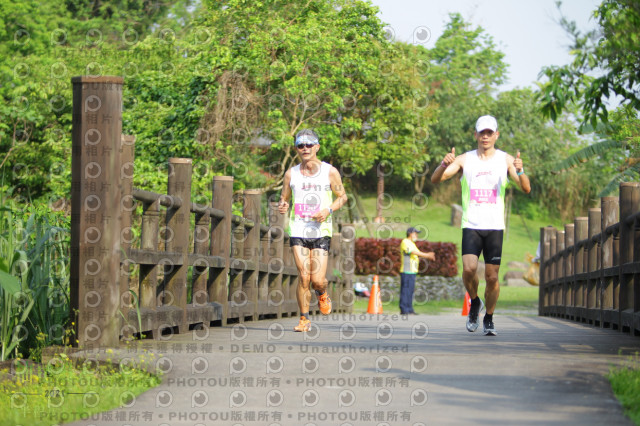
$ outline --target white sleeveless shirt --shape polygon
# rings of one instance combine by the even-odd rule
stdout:
[[[288,232],[291,237],[306,238],[319,238],[327,236],[332,237],[332,215],[329,215],[324,222],[318,222],[310,218],[316,213],[323,209],[330,207],[333,201],[331,185],[329,175],[332,166],[325,162],[321,162],[319,170],[314,176],[306,176],[301,173],[300,168],[300,164],[295,166],[291,170],[290,186],[292,191],[292,203],[293,207],[290,214]]]
[[[505,230],[504,216],[505,200],[505,192],[508,181],[508,170],[506,162],[507,154],[498,149],[490,159],[482,160],[478,157],[477,150],[467,152],[461,180],[463,214],[461,227],[466,228],[484,230]]]

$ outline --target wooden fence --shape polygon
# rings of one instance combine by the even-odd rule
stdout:
[[[87,349],[118,345],[120,338],[142,333],[157,339],[176,333],[183,333],[192,328],[267,318],[295,317],[299,314],[295,293],[298,280],[288,236],[284,230],[285,215],[278,213],[275,201],[268,203],[268,221],[262,223],[262,193],[257,190],[245,190],[239,196],[243,209],[243,216],[232,215],[233,176],[213,177],[212,205],[199,205],[191,201],[192,159],[176,158],[169,159],[167,194],[159,194],[133,188],[135,138],[122,135],[122,77],[73,77],[72,215],[71,236],[71,307],[80,346]],[[352,284],[354,269],[355,227],[345,223],[332,239],[327,276],[334,312],[350,312],[354,298]],[[139,205],[142,211],[141,218],[134,214]],[[319,312],[314,300],[311,313]]]
[[[609,327],[636,335],[640,334],[640,182],[621,183],[618,197],[602,197],[600,208],[589,209],[588,217],[576,217],[573,223],[565,225],[564,230],[557,230],[552,227],[541,228],[541,254],[539,314],[570,319],[603,327]]]

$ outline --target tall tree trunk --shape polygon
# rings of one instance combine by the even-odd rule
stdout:
[[[384,219],[382,216],[382,208],[384,193],[384,173],[382,164],[378,164],[377,169],[377,174],[378,178],[377,189],[376,213],[376,217],[374,220],[375,223],[383,223]]]

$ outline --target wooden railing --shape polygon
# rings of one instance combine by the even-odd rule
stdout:
[[[589,209],[588,217],[577,217],[572,224],[566,224],[563,231],[551,227],[541,228],[541,256],[539,310],[540,315],[561,317],[604,327],[609,327],[633,334],[640,334],[640,182],[620,183],[619,197],[602,197],[600,208]]]
[[[72,79],[74,92],[73,121],[71,266],[71,305],[80,347],[84,348],[117,346],[120,338],[141,334],[156,338],[187,331],[192,328],[267,318],[293,317],[299,315],[295,292],[298,278],[288,237],[284,229],[285,216],[278,212],[276,203],[263,203],[260,190],[244,190],[236,199],[243,207],[243,216],[232,215],[233,176],[217,176],[212,179],[212,205],[201,205],[191,201],[192,159],[174,158],[169,160],[167,194],[160,194],[133,188],[135,138],[121,135],[122,77],[77,77]],[[355,265],[353,261],[355,228],[344,223],[332,238],[327,276],[334,312],[350,312],[353,300],[352,282]],[[267,204],[267,219],[263,224],[262,205]],[[140,204],[142,216],[134,214]],[[319,311],[314,301],[311,313]]]

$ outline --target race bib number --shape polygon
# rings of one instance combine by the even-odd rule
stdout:
[[[496,204],[497,200],[497,189],[471,189],[471,201],[477,203],[481,203]]]
[[[319,204],[311,204],[299,203],[295,203],[294,208],[294,213],[296,217],[312,217],[315,213],[319,211]]]

